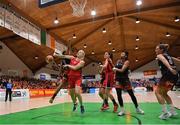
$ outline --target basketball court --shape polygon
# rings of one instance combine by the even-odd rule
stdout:
[[[105,124],[109,125],[120,124],[136,124],[140,125],[147,124],[180,124],[180,81],[178,81],[171,91],[167,92],[172,99],[177,116],[169,117],[165,120],[160,119],[161,111],[161,106],[156,99],[155,91],[162,75],[158,65],[155,50],[159,44],[168,45],[168,52],[171,56],[176,58],[174,62],[177,72],[180,72],[180,0],[0,0],[0,124],[74,124]],[[109,109],[102,111],[101,107],[105,105],[105,100],[102,100],[99,95],[100,88],[104,88],[104,86],[100,86],[101,76],[100,70],[105,64],[105,55],[107,52],[113,54],[112,63],[112,68],[114,71],[114,65],[120,59],[123,52],[128,52],[127,58],[130,63],[128,72],[132,87],[139,106],[144,112],[144,114],[138,114],[132,102],[131,98],[125,90],[121,93],[124,101],[125,115],[117,116],[120,111],[120,106],[115,114],[113,111],[114,102],[108,99]],[[71,92],[69,86],[63,87],[57,94],[53,103],[49,103],[50,98],[52,97],[64,76],[64,70],[68,67],[71,69],[67,62],[57,57],[64,56],[64,52],[74,56],[73,59],[78,57],[79,49],[86,55],[83,58],[84,64],[78,71],[82,78],[82,84],[80,89],[84,105],[85,111],[86,112],[82,113],[81,105],[79,101],[77,102],[78,106],[76,111],[72,111],[75,104],[72,103]],[[13,84],[12,91],[12,99],[5,99],[7,84],[11,78]],[[111,92],[118,103],[118,96],[114,87]]]

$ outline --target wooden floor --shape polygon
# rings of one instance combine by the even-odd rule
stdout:
[[[42,107],[56,104],[61,103],[67,102],[71,102],[71,100],[70,96],[66,95],[65,96],[56,98],[53,104],[50,104],[48,103],[49,97],[40,98],[28,99],[22,99],[14,100],[11,102],[5,102],[2,100],[0,100],[0,115],[13,113],[16,112],[28,110],[30,109]],[[137,98],[138,102],[157,102],[157,100],[155,96],[154,92],[148,92],[146,93],[137,93],[135,94]],[[84,102],[102,102],[102,101],[98,95],[96,94],[83,94],[83,98]],[[177,108],[180,108],[180,91],[172,91],[168,93],[172,98],[174,103]],[[126,92],[123,96],[124,102],[131,102],[131,100],[128,94]]]

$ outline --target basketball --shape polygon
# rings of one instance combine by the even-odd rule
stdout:
[[[46,62],[49,63],[53,61],[54,59],[52,55],[48,55],[46,58]]]

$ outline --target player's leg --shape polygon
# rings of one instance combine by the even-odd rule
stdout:
[[[136,110],[136,112],[140,114],[144,114],[144,111],[140,108],[139,107],[137,100],[132,89],[128,89],[127,91],[131,98],[131,99],[133,102],[135,106]]]
[[[158,117],[161,119],[165,119],[169,118],[169,114],[165,103],[165,100],[163,96],[164,87],[163,89],[163,84],[161,81],[161,85],[158,85],[155,91],[155,94],[158,101],[162,108],[162,112],[160,116]]]
[[[169,112],[171,116],[176,116],[177,115],[177,111],[176,113],[173,102],[171,98],[168,94],[168,91],[172,89],[170,88],[172,88],[174,84],[169,82],[168,80],[166,83],[166,85],[163,92],[162,91],[162,96],[163,96],[166,102],[170,108],[170,112]]]
[[[85,111],[83,103],[83,101],[81,93],[82,89],[81,91],[81,82],[83,82],[79,79],[77,80],[76,81],[75,90],[75,94],[79,101],[80,105],[81,113],[83,114]]]
[[[67,87],[67,81],[61,80],[59,84],[52,97],[50,98],[49,103],[53,103],[54,100],[60,90],[62,89],[63,85],[66,85]]]
[[[110,87],[109,86],[106,90],[107,97],[109,97],[113,103],[114,107],[114,108],[113,112],[117,112],[118,106],[118,105],[114,97],[111,92],[112,88]]]
[[[120,107],[120,113],[119,111],[118,115],[121,116],[125,115],[124,105],[122,95],[122,89],[117,87],[116,90],[118,100]]]

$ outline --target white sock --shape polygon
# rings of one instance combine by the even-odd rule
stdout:
[[[125,112],[124,107],[120,107],[122,112]]]
[[[174,112],[175,111],[174,106],[173,104],[168,104],[169,107],[171,112]]]
[[[166,104],[161,104],[162,108],[162,111],[165,113],[167,113],[167,109]]]

